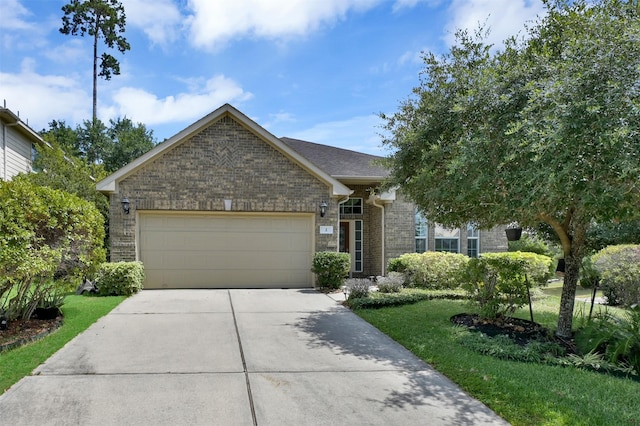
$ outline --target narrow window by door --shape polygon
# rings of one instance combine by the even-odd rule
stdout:
[[[351,268],[352,272],[363,272],[363,220],[353,220],[351,221],[341,221],[339,229],[339,251],[351,254]]]

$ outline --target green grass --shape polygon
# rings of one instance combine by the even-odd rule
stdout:
[[[4,352],[0,353],[0,388],[3,392],[22,378],[28,375],[39,365],[68,342],[118,305],[126,297],[90,297],[70,295],[65,300],[62,310],[64,314],[64,323],[59,329],[39,341]]]
[[[357,310],[357,314],[403,345],[415,354],[454,381],[470,394],[483,402],[513,425],[640,425],[640,382],[632,380],[574,368],[521,362],[505,361],[479,354],[457,343],[456,339],[460,332],[449,320],[452,315],[471,311],[469,305],[463,301],[439,300],[427,300],[416,304],[370,310]],[[557,316],[558,298],[549,297],[534,305],[534,320],[554,329]],[[517,313],[519,317],[528,318],[528,308]]]

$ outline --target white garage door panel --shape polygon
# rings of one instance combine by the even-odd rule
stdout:
[[[244,216],[216,215],[159,215],[140,212],[140,254],[145,266],[145,288],[230,288],[307,287],[312,285],[311,265],[313,236],[312,218],[308,216],[264,216],[260,215]]]

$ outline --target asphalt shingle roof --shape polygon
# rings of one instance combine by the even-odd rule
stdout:
[[[383,158],[381,157],[340,148],[284,137],[280,140],[330,175],[335,178],[373,178],[382,179],[388,175],[388,171],[381,166],[374,163],[374,161]]]

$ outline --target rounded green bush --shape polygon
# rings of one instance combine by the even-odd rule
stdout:
[[[608,300],[608,304],[630,306],[634,304],[640,304],[640,245],[616,245],[604,248],[592,257],[594,267],[598,272],[600,276],[600,282],[603,293]]]
[[[318,285],[321,287],[338,289],[344,284],[346,278],[349,274],[351,266],[351,261],[349,253],[323,251],[325,252],[316,252],[313,259],[312,270],[317,276]]]
[[[399,272],[404,274],[405,285],[411,287],[415,287],[431,289],[454,289],[460,286],[461,279],[469,259],[466,255],[443,252],[425,252],[423,253],[410,253],[404,254],[397,258],[390,260],[388,268],[389,272]]]

